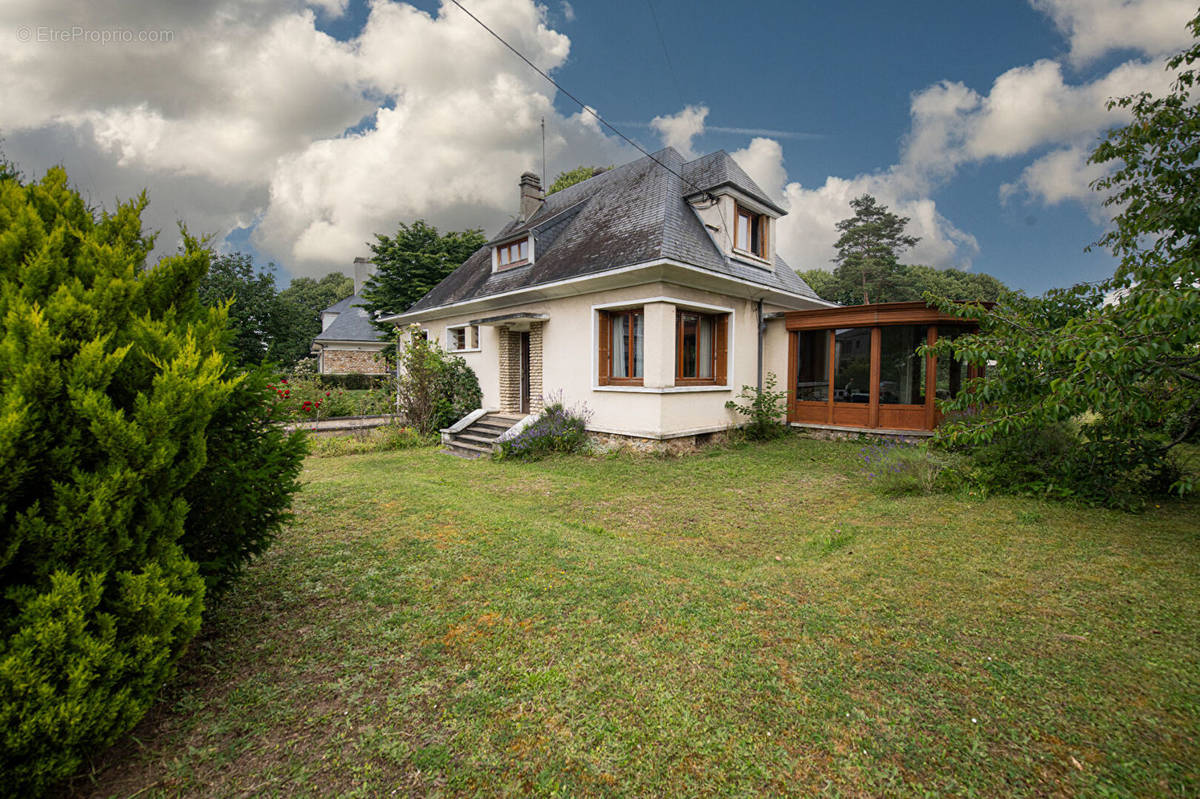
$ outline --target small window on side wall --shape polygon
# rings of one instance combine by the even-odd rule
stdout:
[[[679,309],[677,313],[676,336],[676,384],[681,385],[726,385],[727,341],[728,314],[712,314]]]
[[[756,213],[740,205],[736,205],[734,248],[763,259],[767,259],[767,232],[768,218],[763,214]]]
[[[450,352],[474,350],[479,348],[478,325],[465,325],[447,328],[447,344]]]
[[[598,356],[600,385],[642,385],[644,370],[644,313],[642,308],[615,311],[601,311],[599,321],[599,349]]]
[[[504,269],[523,264],[529,260],[529,237],[497,246],[497,269]]]

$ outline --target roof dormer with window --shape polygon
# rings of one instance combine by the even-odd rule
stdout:
[[[776,222],[780,215],[776,210],[757,200],[732,188],[728,188],[723,191],[716,191],[705,197],[693,197],[691,205],[715,243],[727,257],[764,269],[774,269],[775,251]]]
[[[493,272],[498,272],[532,263],[534,258],[534,244],[532,235],[527,234],[518,238],[496,244],[492,248]]]

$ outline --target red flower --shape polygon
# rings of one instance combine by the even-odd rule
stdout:
[[[287,379],[283,379],[281,382],[284,384],[287,384],[288,382],[288,380]]]
[[[325,396],[328,397],[330,396],[330,392],[325,392]]]
[[[290,390],[286,390],[283,392],[283,396],[286,397],[290,396]]]

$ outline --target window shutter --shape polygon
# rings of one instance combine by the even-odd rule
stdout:
[[[610,379],[611,361],[610,357],[611,339],[611,323],[609,313],[601,311],[599,315],[599,340],[598,353],[599,385],[607,385]]]
[[[727,385],[727,376],[728,314],[722,314],[716,318],[714,334],[714,378],[717,385]]]

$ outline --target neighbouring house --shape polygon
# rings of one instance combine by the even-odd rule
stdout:
[[[412,307],[385,319],[406,330],[412,325],[467,361],[481,382],[484,410],[498,412],[492,431],[541,408],[545,395],[561,396],[567,404],[584,402],[591,411],[589,427],[594,433],[658,440],[703,435],[726,429],[740,418],[724,406],[744,386],[758,386],[766,373],[777,374],[781,386],[788,384],[789,335],[784,313],[830,307],[776,254],[777,221],[785,212],[723,150],[689,161],[668,147],[543,198],[539,177],[528,172],[520,178],[520,215]]]
[[[355,294],[321,311],[322,332],[313,339],[312,350],[318,357],[318,374],[358,374],[379,375],[387,372],[386,362],[378,355],[389,345],[383,333],[373,325],[367,312],[362,306],[365,301],[361,294],[363,286],[374,270],[374,265],[369,259],[358,257],[354,263]]]

